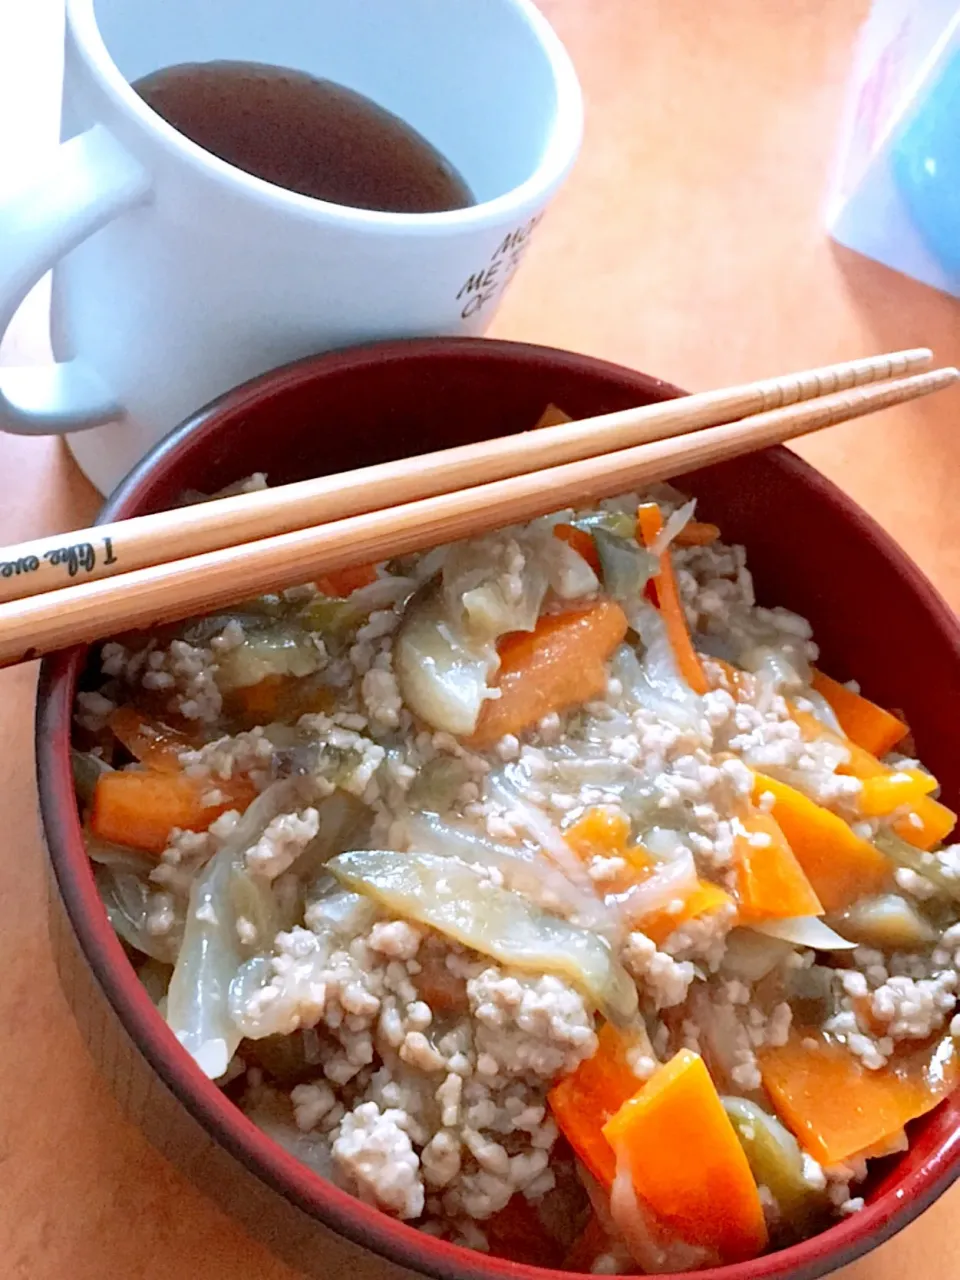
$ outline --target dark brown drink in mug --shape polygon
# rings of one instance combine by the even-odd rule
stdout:
[[[346,206],[387,212],[428,213],[466,208],[476,202],[465,181],[444,156],[407,123],[363,95],[340,84],[288,68],[243,61],[220,61],[180,64],[157,70],[132,85],[146,104],[191,141],[230,164],[272,184],[306,196]]]

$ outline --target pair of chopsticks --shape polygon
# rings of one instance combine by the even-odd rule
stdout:
[[[954,367],[927,371],[933,353],[920,349],[874,357],[555,425],[497,439],[256,492],[228,497],[0,549],[0,666],[8,666],[68,646],[229,606],[255,595],[294,586],[352,564],[380,561],[660,481],[935,392],[953,384],[960,375]]]

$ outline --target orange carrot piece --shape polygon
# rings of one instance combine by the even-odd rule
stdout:
[[[739,917],[742,924],[767,920],[822,915],[825,910],[775,819],[769,814],[753,812],[741,820],[748,834],[736,836],[734,853]],[[751,835],[765,837],[769,843],[762,847],[750,840]]]
[[[924,851],[929,851],[944,840],[950,835],[957,823],[957,815],[943,804],[929,796],[924,796],[914,803],[910,813],[896,820],[892,825],[896,834],[909,843]]]
[[[908,726],[892,714],[818,670],[814,670],[811,682],[813,687],[831,706],[846,736],[859,746],[879,757],[888,753],[908,732]]]
[[[485,702],[474,733],[467,742],[478,749],[491,746],[507,733],[520,734],[551,712],[557,712],[600,696],[606,687],[606,660],[623,639],[628,625],[622,609],[613,600],[601,599],[586,608],[542,617],[533,632],[507,635],[499,645],[501,664],[497,681],[500,697]]]
[[[709,881],[701,879],[687,891],[678,893],[676,902],[683,904],[677,912],[671,912],[665,907],[631,921],[631,926],[641,931],[658,945],[666,940],[674,930],[689,921],[735,905],[733,899],[723,889]]]
[[[255,684],[235,688],[225,695],[224,704],[230,715],[241,718],[251,725],[261,725],[310,713],[330,712],[334,701],[334,691],[327,686],[317,684],[308,690],[307,682],[300,677],[274,674],[266,676]]]
[[[230,710],[261,723],[268,723],[275,719],[277,710],[283,694],[289,687],[290,677],[278,674],[266,676],[255,684],[243,686],[231,691],[229,695]]]
[[[601,566],[599,556],[594,538],[586,531],[566,523],[555,525],[553,530],[554,536],[565,542],[571,547],[588,563],[595,573],[599,575]]]
[[[630,833],[630,822],[622,810],[605,804],[590,807],[564,834],[565,841],[578,857],[585,860],[595,855],[612,856],[620,853],[626,848]]]
[[[604,1124],[644,1085],[630,1066],[627,1055],[632,1043],[613,1024],[605,1023],[598,1032],[598,1047],[594,1056],[580,1063],[574,1072],[561,1079],[548,1093],[549,1105],[560,1129],[578,1156],[597,1180],[608,1189],[613,1181],[616,1165],[615,1154],[602,1132]]]
[[[424,948],[419,955],[420,970],[413,979],[419,999],[428,1004],[436,1016],[467,1013],[469,1006],[465,979],[449,970],[445,963],[445,953]]]
[[[708,692],[709,686],[700,658],[693,646],[678,589],[669,548],[659,555],[659,569],[654,581],[658,604],[680,674],[695,693],[702,695]],[[663,520],[658,506],[654,503],[640,505],[637,514],[637,540],[649,549],[663,528]]]
[[[926,852],[950,835],[957,823],[957,814],[928,794],[921,794],[911,801],[909,813],[897,819],[892,825],[893,829],[902,839]],[[851,755],[849,763],[838,765],[838,772],[859,778],[865,785],[879,779],[888,779],[901,771],[884,764],[863,748],[849,741],[845,741]],[[930,775],[921,775],[925,779]]]
[[[791,703],[787,703],[791,718],[798,724],[805,740],[810,741],[825,739],[849,751],[849,761],[841,762],[836,768],[838,773],[863,779],[885,776],[893,771],[890,767],[884,764],[871,753],[848,738],[835,732],[822,723],[817,717],[796,707]]]
[[[565,842],[584,862],[595,856],[617,856],[624,859],[626,866],[621,874],[612,880],[603,882],[603,892],[620,893],[647,877],[655,871],[657,863],[641,844],[629,846],[630,822],[620,810],[601,805],[589,808],[577,822],[564,833]],[[659,944],[684,922],[733,905],[733,899],[722,889],[707,880],[698,880],[687,892],[679,891],[676,898],[677,910],[672,912],[664,908],[632,919],[632,926],[641,930]]]
[[[690,520],[680,531],[674,539],[675,545],[683,547],[708,546],[720,538],[720,529],[715,524]]]
[[[896,820],[892,825],[894,830],[902,839],[925,851],[932,848],[946,838],[957,824],[957,814],[929,795],[921,795],[911,803],[911,812]],[[863,782],[877,778],[888,778],[900,771],[883,763],[867,750],[851,740],[833,733],[812,715],[791,706],[790,713],[808,740],[825,737],[838,744],[846,747],[850,754],[850,760],[837,766],[837,771],[842,774],[857,777]]]
[[[117,708],[109,717],[109,726],[120,743],[140,762],[153,769],[167,773],[179,773],[182,767],[179,760],[180,752],[194,748],[197,744],[185,734],[151,718],[128,704]]]
[[[625,866],[619,874],[598,884],[598,890],[606,894],[623,892],[648,875],[656,864],[641,844],[629,846],[630,824],[624,813],[610,806],[600,805],[589,808],[563,835],[570,848],[582,861],[587,862],[595,856],[623,858]]]
[[[534,430],[544,427],[559,425],[569,422],[573,420],[569,415],[553,403],[548,403],[540,416],[534,425]]]
[[[102,773],[96,784],[90,821],[92,832],[104,840],[159,854],[167,847],[172,827],[203,831],[222,813],[229,809],[245,809],[256,795],[254,785],[243,775],[225,781],[191,777],[182,773],[176,774],[150,769]],[[211,793],[219,793],[219,799],[211,801]]]
[[[759,1193],[743,1149],[701,1057],[685,1048],[655,1072],[647,1084],[623,1105],[602,1130],[611,1147],[628,1155],[635,1191],[666,1229],[690,1244],[715,1251],[726,1264],[755,1258],[767,1245],[767,1233]]]
[[[937,785],[936,779],[920,770],[911,768],[892,770],[886,773],[865,778],[861,782],[861,791],[858,798],[859,812],[866,817],[879,817],[886,816],[906,805],[912,806],[936,789]]]
[[[949,1036],[932,1049],[927,1046],[878,1070],[866,1070],[847,1049],[816,1034],[794,1032],[784,1046],[762,1050],[758,1055],[763,1081],[780,1117],[810,1154],[826,1166],[839,1163],[887,1140],[908,1122],[931,1110],[958,1082],[957,1048]]]
[[[758,805],[764,793],[769,792],[774,796],[772,815],[781,830],[817,897],[828,912],[844,909],[861,896],[880,891],[888,884],[892,866],[882,853],[856,834],[845,821],[786,784],[761,774],[755,774],[753,799]]]
[[[836,733],[810,712],[801,710],[793,703],[788,700],[787,705],[790,716],[800,728],[803,738],[807,741],[814,741],[821,738],[825,738],[838,745],[845,746],[853,753],[862,750],[843,736]],[[852,770],[839,765],[838,772],[852,772]],[[882,771],[884,767],[877,762],[878,768]]]
[[[362,564],[346,567],[320,576],[315,584],[319,591],[326,596],[337,599],[346,598],[353,592],[374,582],[377,576],[375,564]]]

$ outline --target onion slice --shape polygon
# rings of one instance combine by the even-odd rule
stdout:
[[[777,938],[795,945],[816,950],[830,951],[855,949],[859,944],[844,938],[817,917],[813,916],[802,916],[752,924],[751,928],[770,937]]]
[[[583,991],[606,1016],[622,1024],[634,1018],[638,1005],[636,986],[612,955],[610,945],[596,934],[543,911],[520,895],[504,889],[460,859],[410,851],[363,850],[338,855],[327,867],[344,886],[367,896],[391,912],[426,925],[459,942],[506,965],[538,974],[555,973]]]

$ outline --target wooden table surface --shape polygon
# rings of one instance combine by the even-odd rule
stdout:
[[[538,237],[495,326],[497,335],[577,349],[643,369],[695,389],[897,348],[929,344],[944,362],[960,363],[960,310],[955,302],[830,244],[819,218],[855,33],[867,0],[540,0],[572,53],[585,89],[587,124],[583,157]],[[196,1273],[217,1280],[293,1280],[293,1273],[262,1250],[171,1169],[122,1118],[87,1058],[55,980],[44,928],[42,857],[32,762],[32,716],[36,670],[0,672],[0,795],[7,834],[0,855],[0,1273],[9,1280],[164,1280]],[[839,428],[800,446],[802,452],[864,505],[898,538],[954,606],[960,605],[960,507],[952,490],[960,467],[959,398],[949,394]],[[59,0],[0,5],[0,197],[55,144],[62,17]],[[97,498],[56,441],[0,437],[0,541],[80,526],[96,510]],[[949,1223],[960,1206],[959,1187],[898,1238],[845,1273],[846,1280],[892,1280],[904,1274],[944,1280],[960,1275],[960,1245]],[[43,292],[23,309],[1,353],[5,361],[43,361],[47,352]]]

